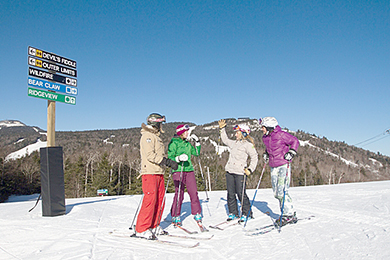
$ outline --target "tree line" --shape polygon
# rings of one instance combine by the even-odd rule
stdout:
[[[129,195],[142,193],[142,183],[139,177],[140,167],[139,140],[140,136],[140,127],[130,129],[102,130],[75,132],[59,132],[56,137],[59,146],[63,146],[65,193],[67,198],[75,198],[96,196],[99,189],[107,189],[110,195]],[[325,185],[352,182],[390,179],[388,167],[390,158],[351,146],[341,142],[328,141],[324,136],[320,138],[302,131],[292,133],[299,139],[309,141],[312,146],[306,145],[301,145],[298,150],[298,155],[291,164],[292,174],[291,186]],[[216,122],[207,125],[195,127],[194,133],[201,138],[202,150],[199,158],[192,157],[198,184],[198,190],[202,191],[209,187],[213,190],[226,190],[226,184],[224,167],[228,158],[228,150],[218,154],[215,146],[223,146],[219,137],[219,132],[217,128],[212,128]],[[31,194],[40,192],[40,157],[37,151],[28,156],[15,160],[5,161],[4,157],[0,157],[0,166],[1,174],[0,187],[1,201],[6,200],[11,194]],[[256,188],[264,163],[261,156],[265,148],[261,140],[262,132],[254,130],[251,134],[255,141],[255,146],[260,158],[256,171],[247,178],[247,188],[251,189]],[[171,123],[164,126],[165,133],[162,138],[166,148],[178,123]],[[270,170],[267,165],[260,188],[271,188]],[[174,192],[174,186],[170,178],[168,192]],[[165,179],[166,183],[170,177],[169,169],[166,169]],[[233,138],[233,130],[228,127],[227,131],[229,136]],[[227,123],[235,124],[234,118]],[[348,164],[345,160],[353,162],[355,164]]]

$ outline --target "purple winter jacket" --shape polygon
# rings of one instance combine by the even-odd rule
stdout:
[[[297,150],[299,146],[299,140],[294,136],[286,132],[281,130],[279,124],[271,133],[267,135],[263,135],[262,139],[266,147],[266,151],[268,152],[269,156],[269,167],[277,167],[282,165],[287,164],[288,161],[284,159],[284,155],[291,149]]]

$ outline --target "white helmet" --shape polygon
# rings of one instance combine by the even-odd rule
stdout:
[[[275,128],[278,124],[277,120],[273,117],[264,117],[259,119],[259,123],[261,127],[263,126],[267,128],[269,127],[270,128]]]
[[[249,126],[244,124],[239,124],[241,125],[235,125],[233,128],[234,131],[240,131],[243,135],[245,137],[250,134],[251,131]]]

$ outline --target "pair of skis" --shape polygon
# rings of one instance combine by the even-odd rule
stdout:
[[[184,243],[176,241],[172,241],[168,240],[160,239],[156,237],[152,239],[136,236],[135,232],[134,234],[130,235],[131,236],[126,235],[122,235],[122,237],[127,237],[139,239],[142,239],[156,243],[166,244],[170,245],[177,246],[185,248],[194,248],[200,245],[200,242],[192,243]],[[173,236],[175,235],[166,234],[164,235],[161,236]],[[182,236],[181,238],[183,238]]]
[[[268,233],[275,229],[279,230],[280,227],[276,223],[272,218],[273,223],[262,227],[249,230],[246,232],[251,232],[253,233],[249,235],[258,235]],[[224,230],[228,228],[242,223],[238,220],[228,220],[219,223],[215,225],[210,225],[209,227],[213,229]],[[312,215],[311,216],[300,218],[298,218],[298,221],[309,220],[315,217],[316,216]],[[285,225],[290,225],[294,223],[288,223]],[[269,212],[265,213],[269,215]]]
[[[240,224],[239,219],[235,220],[227,220],[219,223],[215,225],[210,225],[209,227],[213,229],[224,230],[227,228]]]
[[[192,248],[196,247],[200,245],[200,244],[199,240],[194,243],[183,243],[183,242],[167,240],[156,237],[152,239],[136,236],[136,234],[131,234],[114,231],[110,231],[109,234],[117,237],[130,238],[139,239],[153,242],[154,243],[158,243],[165,244],[182,247],[185,248]],[[198,237],[182,235],[170,234],[167,232],[163,232],[165,233],[159,236],[160,237],[168,237],[184,239],[205,240],[210,240],[213,236],[214,235],[207,237]]]
[[[128,237],[142,239],[155,242],[156,243],[168,244],[170,245],[182,247],[187,248],[192,248],[196,247],[200,245],[200,242],[198,241],[195,243],[189,244],[191,243],[186,243],[175,241],[160,239],[156,237],[152,239],[148,239],[143,237],[136,236],[136,234],[128,235],[130,234],[119,233],[114,230],[114,231],[110,232],[111,235],[122,237]],[[165,231],[161,235],[160,233],[160,237],[168,237],[184,239],[205,240],[209,240],[215,235],[213,235],[206,237],[201,237],[189,236],[191,235],[198,234],[198,232],[196,231],[191,231],[181,226],[177,225],[174,226],[177,227],[184,231],[184,232],[188,234],[189,235],[184,235],[170,234],[169,232]],[[201,232],[208,232],[208,231],[201,222],[197,222]]]
[[[276,223],[273,220],[273,224],[268,225],[250,230],[247,231],[247,235],[250,236],[255,236],[265,234],[270,232],[274,230],[280,230],[281,227]],[[303,221],[310,220],[316,216],[312,215],[311,216],[300,218],[298,218],[298,221],[294,223],[287,223],[284,225],[281,226],[293,225],[299,222]]]
[[[178,228],[179,228],[185,232],[189,234],[196,234],[199,232],[195,231],[191,231],[185,228],[180,225],[173,225]],[[199,228],[202,233],[204,232],[208,232],[209,230],[204,226],[202,222],[198,221],[196,221],[197,224]]]

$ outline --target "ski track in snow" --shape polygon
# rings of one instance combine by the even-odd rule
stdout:
[[[249,236],[251,230],[272,224],[272,220],[279,216],[279,207],[271,189],[259,189],[253,207],[255,219],[248,221],[246,228],[241,225],[232,226],[223,231],[212,229],[206,233],[193,236],[215,236],[209,240],[199,240],[200,246],[193,248],[183,248],[134,238],[114,236],[109,233],[114,230],[129,235],[133,232],[129,228],[141,196],[119,196],[66,199],[66,215],[54,217],[41,217],[41,203],[31,212],[27,212],[35,203],[36,196],[26,196],[12,197],[9,202],[0,204],[0,259],[129,259],[170,259],[179,258],[188,260],[195,259],[334,259],[390,259],[390,222],[389,218],[390,196],[390,181],[359,183],[290,188],[290,192],[299,218],[315,215],[312,219],[300,221],[296,224],[283,227],[280,233],[276,230],[256,236]],[[211,201],[205,203],[206,195],[200,190],[199,195],[202,205],[205,226],[214,225],[226,220],[226,191],[207,192]],[[192,216],[188,193],[186,193],[182,209],[183,227],[200,232]],[[168,194],[164,211],[162,226],[172,234],[185,235],[183,231],[170,225],[171,218],[169,213],[174,194]],[[190,244],[194,244],[198,240],[164,237],[160,239]],[[256,190],[248,190],[248,195],[251,201]]]

